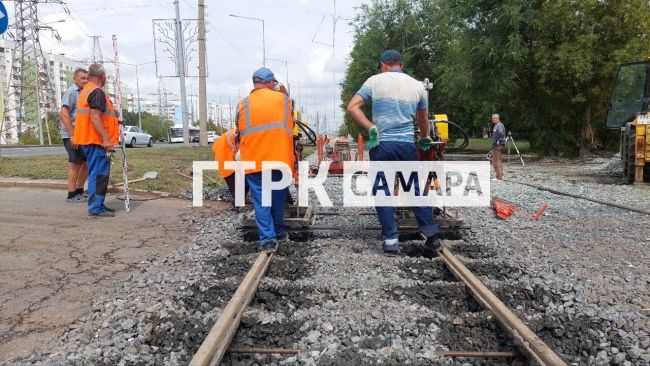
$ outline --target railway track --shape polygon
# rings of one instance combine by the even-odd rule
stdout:
[[[453,325],[446,324],[450,333],[457,327],[459,331],[459,337],[450,336],[455,341],[448,345],[449,351],[438,351],[436,356],[478,360],[495,359],[508,364],[509,360],[526,358],[542,365],[566,365],[562,359],[549,347],[471,271],[462,262],[450,249],[444,249],[440,258],[434,260],[419,257],[421,248],[414,244],[407,247],[401,264],[403,272],[420,273],[423,278],[418,280],[428,290],[419,290],[407,287],[393,288],[389,295],[402,301],[410,298],[410,294],[418,293],[414,300],[430,306],[436,311],[444,312],[444,306],[463,300],[471,305],[460,305],[461,310],[452,312],[447,317]],[[239,358],[241,354],[273,355],[292,355],[323,350],[318,348],[298,348],[290,344],[268,344],[263,347],[240,347],[235,340],[236,331],[248,305],[252,302],[265,274],[274,261],[286,261],[286,255],[281,247],[277,254],[262,253],[258,255],[228,303],[221,311],[217,320],[193,357],[190,366],[220,365],[223,358],[228,352],[230,360]],[[477,350],[476,346],[462,336],[467,330],[462,324],[472,320],[485,323],[486,333],[494,333],[483,337],[495,339],[494,349]],[[467,259],[470,267],[474,266],[482,278],[495,268],[488,263]],[[472,299],[467,299],[470,294],[486,311],[475,309],[465,312],[464,307],[472,307]],[[460,251],[472,252],[469,246],[459,245]],[[436,293],[442,293],[449,297],[445,299],[435,299]],[[502,330],[495,329],[493,317],[498,320]],[[504,287],[500,291],[518,292]],[[300,246],[309,245],[292,243],[287,246]],[[453,292],[458,292],[458,299],[449,299],[454,297]],[[431,266],[430,270],[426,270],[426,265]],[[477,316],[485,318],[477,321]],[[455,349],[450,347],[469,347]],[[512,341],[503,341],[507,337]],[[319,259],[318,255],[312,259]]]

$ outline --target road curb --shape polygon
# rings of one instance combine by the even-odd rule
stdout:
[[[54,144],[50,145],[1,145],[0,148],[3,149],[27,148],[31,148],[50,147],[64,147],[64,145],[62,144]]]
[[[38,180],[0,179],[0,187],[18,187],[37,188],[60,189],[67,189],[67,183],[63,181],[43,180]]]
[[[67,190],[67,181],[45,180],[12,179],[8,179],[0,179],[0,187],[11,187],[34,188],[54,189]],[[152,191],[134,188],[129,188],[130,192],[144,193],[157,195],[163,197],[173,197],[169,192]],[[123,188],[110,186],[108,189],[108,193],[118,194],[123,192]]]

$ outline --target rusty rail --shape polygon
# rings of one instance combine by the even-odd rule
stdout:
[[[518,354],[514,352],[483,352],[461,351],[441,351],[437,354],[442,357],[459,358],[513,358],[518,356]]]
[[[504,181],[522,185],[526,186],[540,190],[549,192],[557,195],[561,195],[584,200],[621,209],[644,214],[650,215],[650,210],[646,210],[644,209],[616,203],[612,202],[570,193],[561,191],[530,183],[523,182],[506,179]]]
[[[283,355],[290,354],[297,354],[309,351],[306,349],[300,349],[278,348],[231,348],[227,351],[230,353],[239,354],[279,354]]]
[[[480,304],[493,313],[501,324],[512,336],[517,346],[527,355],[533,360],[544,366],[568,366],[565,362],[551,349],[529,328],[495,295],[456,258],[447,248],[443,248],[441,255],[442,259],[454,275],[456,277],[464,282],[470,290],[473,296]]]
[[[242,281],[235,293],[222,312],[198,350],[193,357],[189,365],[192,366],[212,366],[219,365],[240,323],[241,317],[254,295],[270,263],[273,253],[262,252],[258,256],[251,268]]]

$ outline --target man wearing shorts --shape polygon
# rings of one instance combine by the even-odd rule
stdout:
[[[68,193],[66,202],[75,203],[80,203],[87,202],[88,198],[84,191],[84,187],[88,174],[86,158],[79,146],[72,143],[71,136],[74,136],[75,117],[77,109],[77,104],[80,92],[88,81],[88,72],[84,69],[77,69],[74,73],[74,84],[66,90],[62,98],[62,106],[59,114],[61,122],[61,128],[60,132],[66,150],[68,154],[69,167],[68,168]]]

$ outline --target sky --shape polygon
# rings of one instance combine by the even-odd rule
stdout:
[[[313,121],[314,110],[319,110],[323,127],[323,113],[327,114],[328,125],[331,130],[342,121],[343,113],[339,107],[340,89],[338,85],[343,78],[349,53],[353,42],[352,28],[349,24],[356,14],[356,8],[368,0],[238,0],[234,1],[206,0],[207,57],[208,69],[207,93],[209,101],[226,104],[229,96],[233,102],[249,93],[252,87],[252,72],[263,65],[262,22],[233,17],[229,14],[264,19],[267,66],[273,70],[278,80],[287,85],[285,62],[270,60],[287,60],[292,97],[302,108],[309,120]],[[157,58],[154,49],[153,19],[172,19],[175,15],[173,0],[112,0],[65,0],[70,15],[66,14],[60,4],[39,4],[39,19],[56,30],[61,38],[61,42],[56,41],[47,30],[42,32],[41,41],[44,52],[63,53],[76,60],[89,59],[92,51],[92,35],[101,36],[102,53],[105,59],[113,59],[111,35],[116,34],[118,43],[122,82],[135,91],[136,80],[135,67],[126,64],[150,63],[138,67],[141,96],[154,98],[159,83],[154,62],[158,58],[160,72],[170,67],[170,61],[159,48]],[[182,19],[197,19],[197,0],[180,0],[180,13]],[[179,78],[164,78],[166,89],[179,99]],[[198,94],[198,77],[186,79],[187,95]],[[332,46],[332,34],[334,3],[337,17],[334,50]],[[13,1],[3,1],[13,18]],[[198,75],[195,63],[190,65],[190,74]],[[106,65],[111,73],[113,65]],[[336,85],[332,78],[334,69]]]

